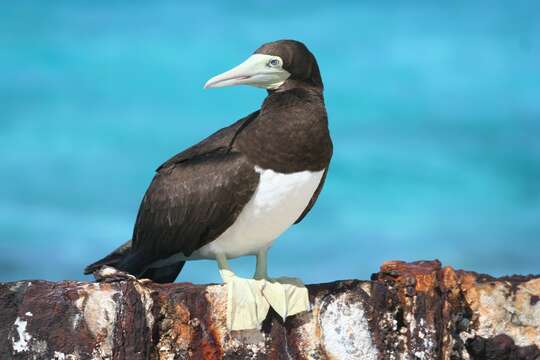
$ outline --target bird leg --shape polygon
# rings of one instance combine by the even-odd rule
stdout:
[[[242,330],[259,328],[266,317],[270,306],[267,300],[263,297],[262,288],[264,285],[264,280],[258,280],[242,278],[235,275],[230,268],[224,255],[218,255],[216,258],[221,276],[224,282],[227,286],[227,327],[231,330]]]
[[[269,278],[267,272],[267,255],[268,249],[263,249],[256,254],[256,270],[254,275],[254,279],[261,280],[265,280],[263,290],[262,288],[263,295],[273,309],[285,320],[287,316],[291,316],[301,312],[308,311],[311,309],[309,301],[308,290],[300,279],[284,277],[278,278]]]
[[[256,270],[254,275],[253,278],[257,280],[267,279],[267,249],[262,249],[264,250],[259,251],[256,256]]]

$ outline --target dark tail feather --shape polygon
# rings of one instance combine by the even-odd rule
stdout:
[[[149,268],[143,272],[140,278],[147,278],[157,283],[171,283],[175,281],[178,275],[181,271],[186,261],[181,261],[172,264],[157,268]]]
[[[135,252],[131,251],[132,241],[130,240],[99,261],[89,265],[84,269],[84,274],[90,274],[97,270],[103,266],[110,266],[122,271],[127,272],[139,278],[147,278],[158,283],[167,283],[174,282],[184,265],[186,261],[179,261],[172,264],[154,268],[148,268],[149,258],[144,252],[140,251]]]
[[[84,270],[84,274],[91,274],[102,266],[107,265],[107,266],[116,267],[124,258],[131,250],[132,243],[131,239],[116,249],[111,253],[105,257],[87,266]]]

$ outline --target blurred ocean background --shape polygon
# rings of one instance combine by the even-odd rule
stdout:
[[[164,1],[0,1],[0,281],[20,279],[91,279],[82,275],[82,268],[130,238],[138,206],[156,167],[176,153],[259,107],[266,93],[256,88],[240,87],[203,91],[205,80],[243,61],[262,43],[283,38],[301,39],[314,52],[321,68],[335,152],[326,186],[312,214],[277,240],[270,254],[270,275],[298,276],[311,283],[347,278],[368,278],[384,260],[440,259],[445,264],[491,274],[540,273],[540,26],[538,1],[370,1],[316,2],[312,1],[194,2]],[[189,262],[177,281],[220,282],[214,261]],[[232,261],[233,268],[246,277],[254,271],[253,258]]]

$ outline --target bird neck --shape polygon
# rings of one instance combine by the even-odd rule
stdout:
[[[234,145],[236,149],[245,154],[257,166],[283,173],[289,173],[306,170],[319,171],[327,166],[331,156],[332,150],[331,140],[329,135],[327,119],[322,92],[316,89],[304,87],[270,93],[265,100],[258,115],[239,134]]]
[[[323,92],[323,88],[322,83],[319,85],[312,81],[308,80],[300,80],[292,78],[289,78],[280,86],[276,89],[272,90],[268,89],[268,94],[270,95],[276,93],[288,91],[294,89],[305,89],[314,92],[318,93],[322,96]]]

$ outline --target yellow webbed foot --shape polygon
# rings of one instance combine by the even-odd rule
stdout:
[[[231,330],[242,330],[259,328],[266,317],[270,307],[269,303],[263,296],[262,290],[265,280],[259,280],[242,278],[238,277],[230,270],[222,269],[220,273],[223,280],[227,285],[227,327]]]
[[[282,318],[285,322],[286,317],[294,315],[303,312],[311,310],[309,299],[308,290],[300,279],[284,277],[272,279],[266,280],[263,290],[263,295],[270,305]]]
[[[266,317],[271,306],[284,320],[288,317],[302,312],[311,310],[307,288],[304,285],[301,280],[293,278],[284,277],[275,279],[248,279],[239,277],[229,270],[223,269],[219,271],[223,280],[228,285],[227,302],[227,327],[231,330],[243,330],[260,328],[262,323]]]

